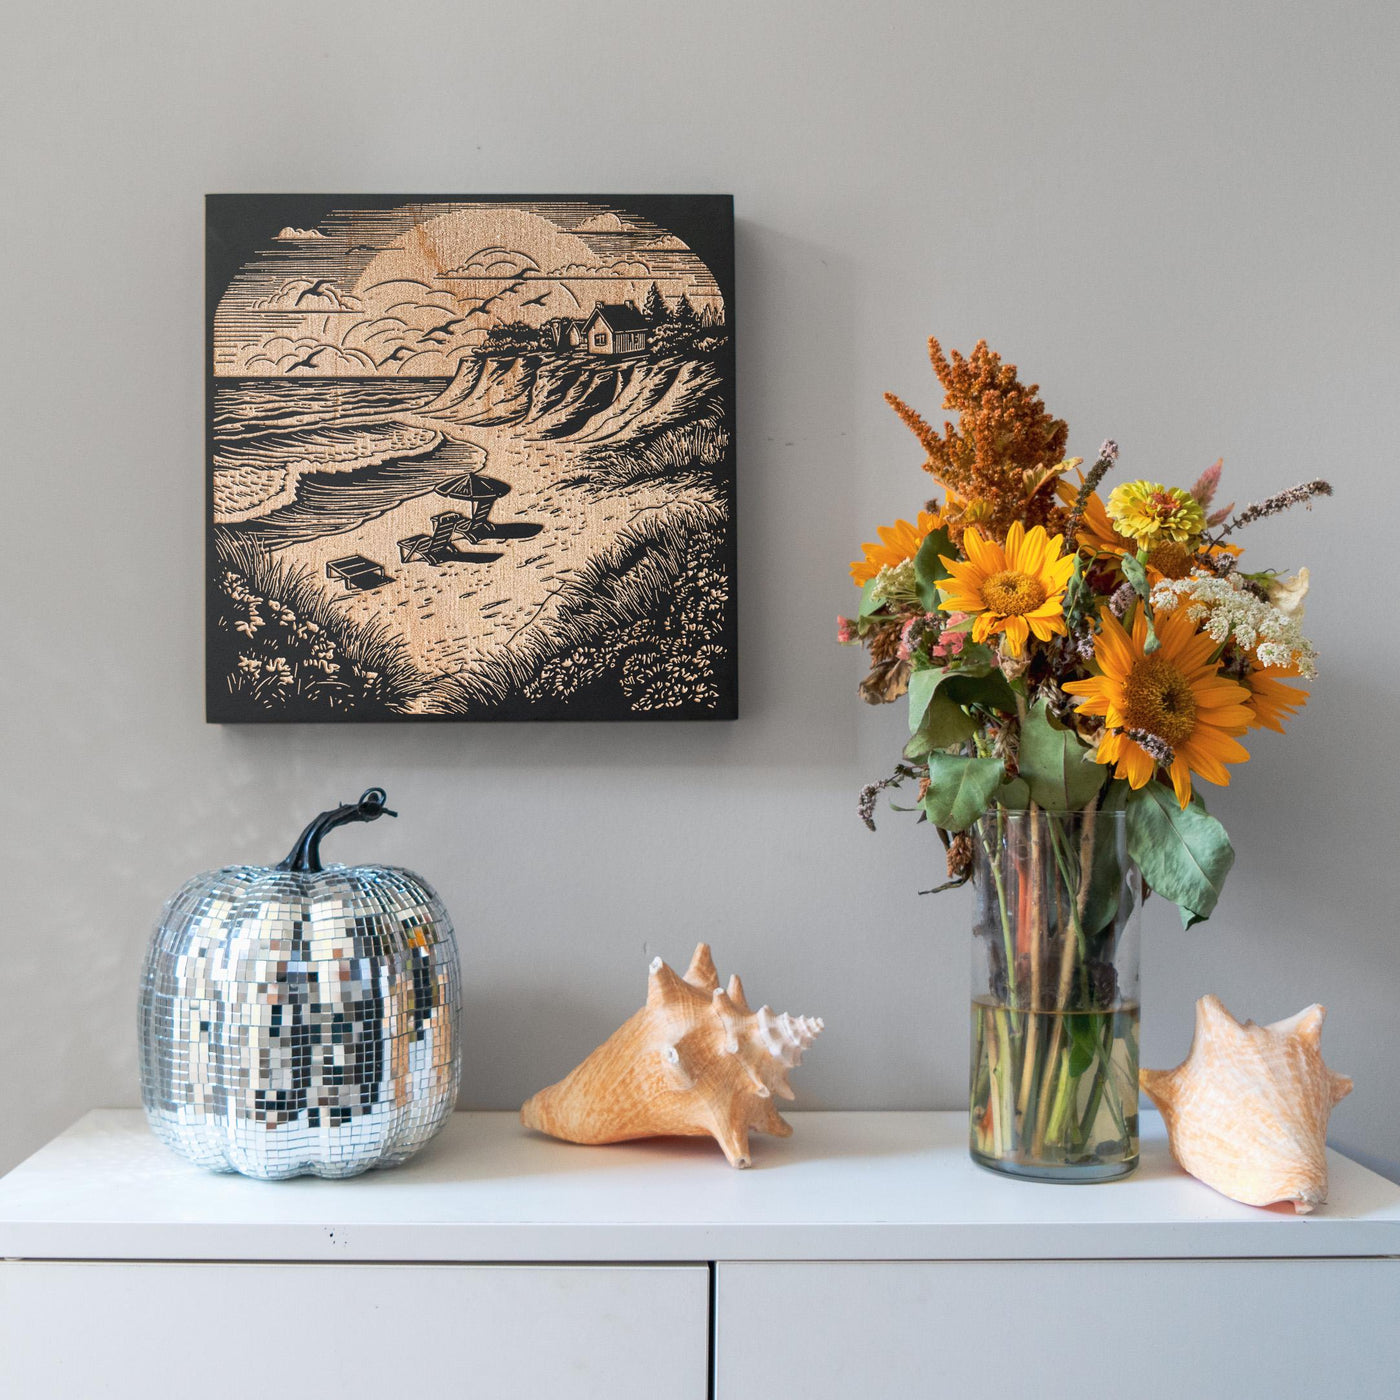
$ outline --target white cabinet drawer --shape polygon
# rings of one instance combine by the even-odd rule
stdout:
[[[22,1400],[244,1400],[253,1395],[335,1396],[412,1395],[491,1400],[504,1396],[557,1396],[564,1400],[704,1400],[707,1390],[709,1275],[706,1266],[319,1265],[31,1262],[0,1262],[0,1396]]]
[[[1142,1400],[1277,1400],[1283,1396],[1318,1394],[1357,1400],[1395,1400],[1400,1372],[1400,1259],[1216,1260],[839,1263],[721,1263],[717,1270],[717,1400],[770,1400],[775,1377],[784,1392],[811,1400],[914,1396],[922,1400],[987,1395],[1055,1400],[1121,1394]]]

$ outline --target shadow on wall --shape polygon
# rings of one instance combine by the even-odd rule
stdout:
[[[848,465],[849,447],[833,445],[826,429],[855,417],[850,376],[840,373],[840,356],[826,358],[820,375],[802,374],[783,325],[815,340],[846,343],[855,330],[855,262],[838,251],[742,220],[736,221],[737,300],[737,496],[740,706],[740,725],[675,722],[662,726],[627,723],[470,723],[434,731],[389,725],[350,731],[387,771],[457,772],[481,762],[533,772],[626,764],[630,769],[711,767],[749,761],[772,750],[757,730],[779,708],[786,724],[802,735],[805,760],[818,770],[825,754],[834,768],[849,765],[860,712],[855,692],[859,670],[835,643],[833,618],[847,599],[844,566],[860,528],[852,504],[855,477]],[[220,737],[240,762],[280,765],[294,754],[302,767],[344,760],[344,725],[223,726]]]

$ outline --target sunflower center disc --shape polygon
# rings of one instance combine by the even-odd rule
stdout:
[[[1179,579],[1187,577],[1191,572],[1194,562],[1194,554],[1183,545],[1174,541],[1167,541],[1156,546],[1149,555],[1148,564],[1168,579]]]
[[[1045,601],[1047,594],[1045,587],[1039,580],[1018,571],[1006,570],[989,576],[982,585],[981,597],[988,610],[1002,615],[1023,615],[1032,611]]]
[[[1194,732],[1197,707],[1190,683],[1172,662],[1158,655],[1152,655],[1136,662],[1124,685],[1124,728],[1145,730],[1175,749]]]

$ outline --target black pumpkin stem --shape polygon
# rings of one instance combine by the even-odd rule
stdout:
[[[307,826],[286,858],[279,863],[275,869],[300,873],[317,873],[323,869],[320,856],[320,841],[325,834],[336,827],[354,822],[370,822],[384,815],[396,817],[397,813],[384,806],[388,796],[382,788],[375,787],[365,791],[357,802],[323,812]]]

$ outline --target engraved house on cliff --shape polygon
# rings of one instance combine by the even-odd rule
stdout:
[[[647,348],[647,322],[631,304],[613,304],[599,303],[585,325],[584,334],[588,350],[591,354],[613,356],[642,352]]]

